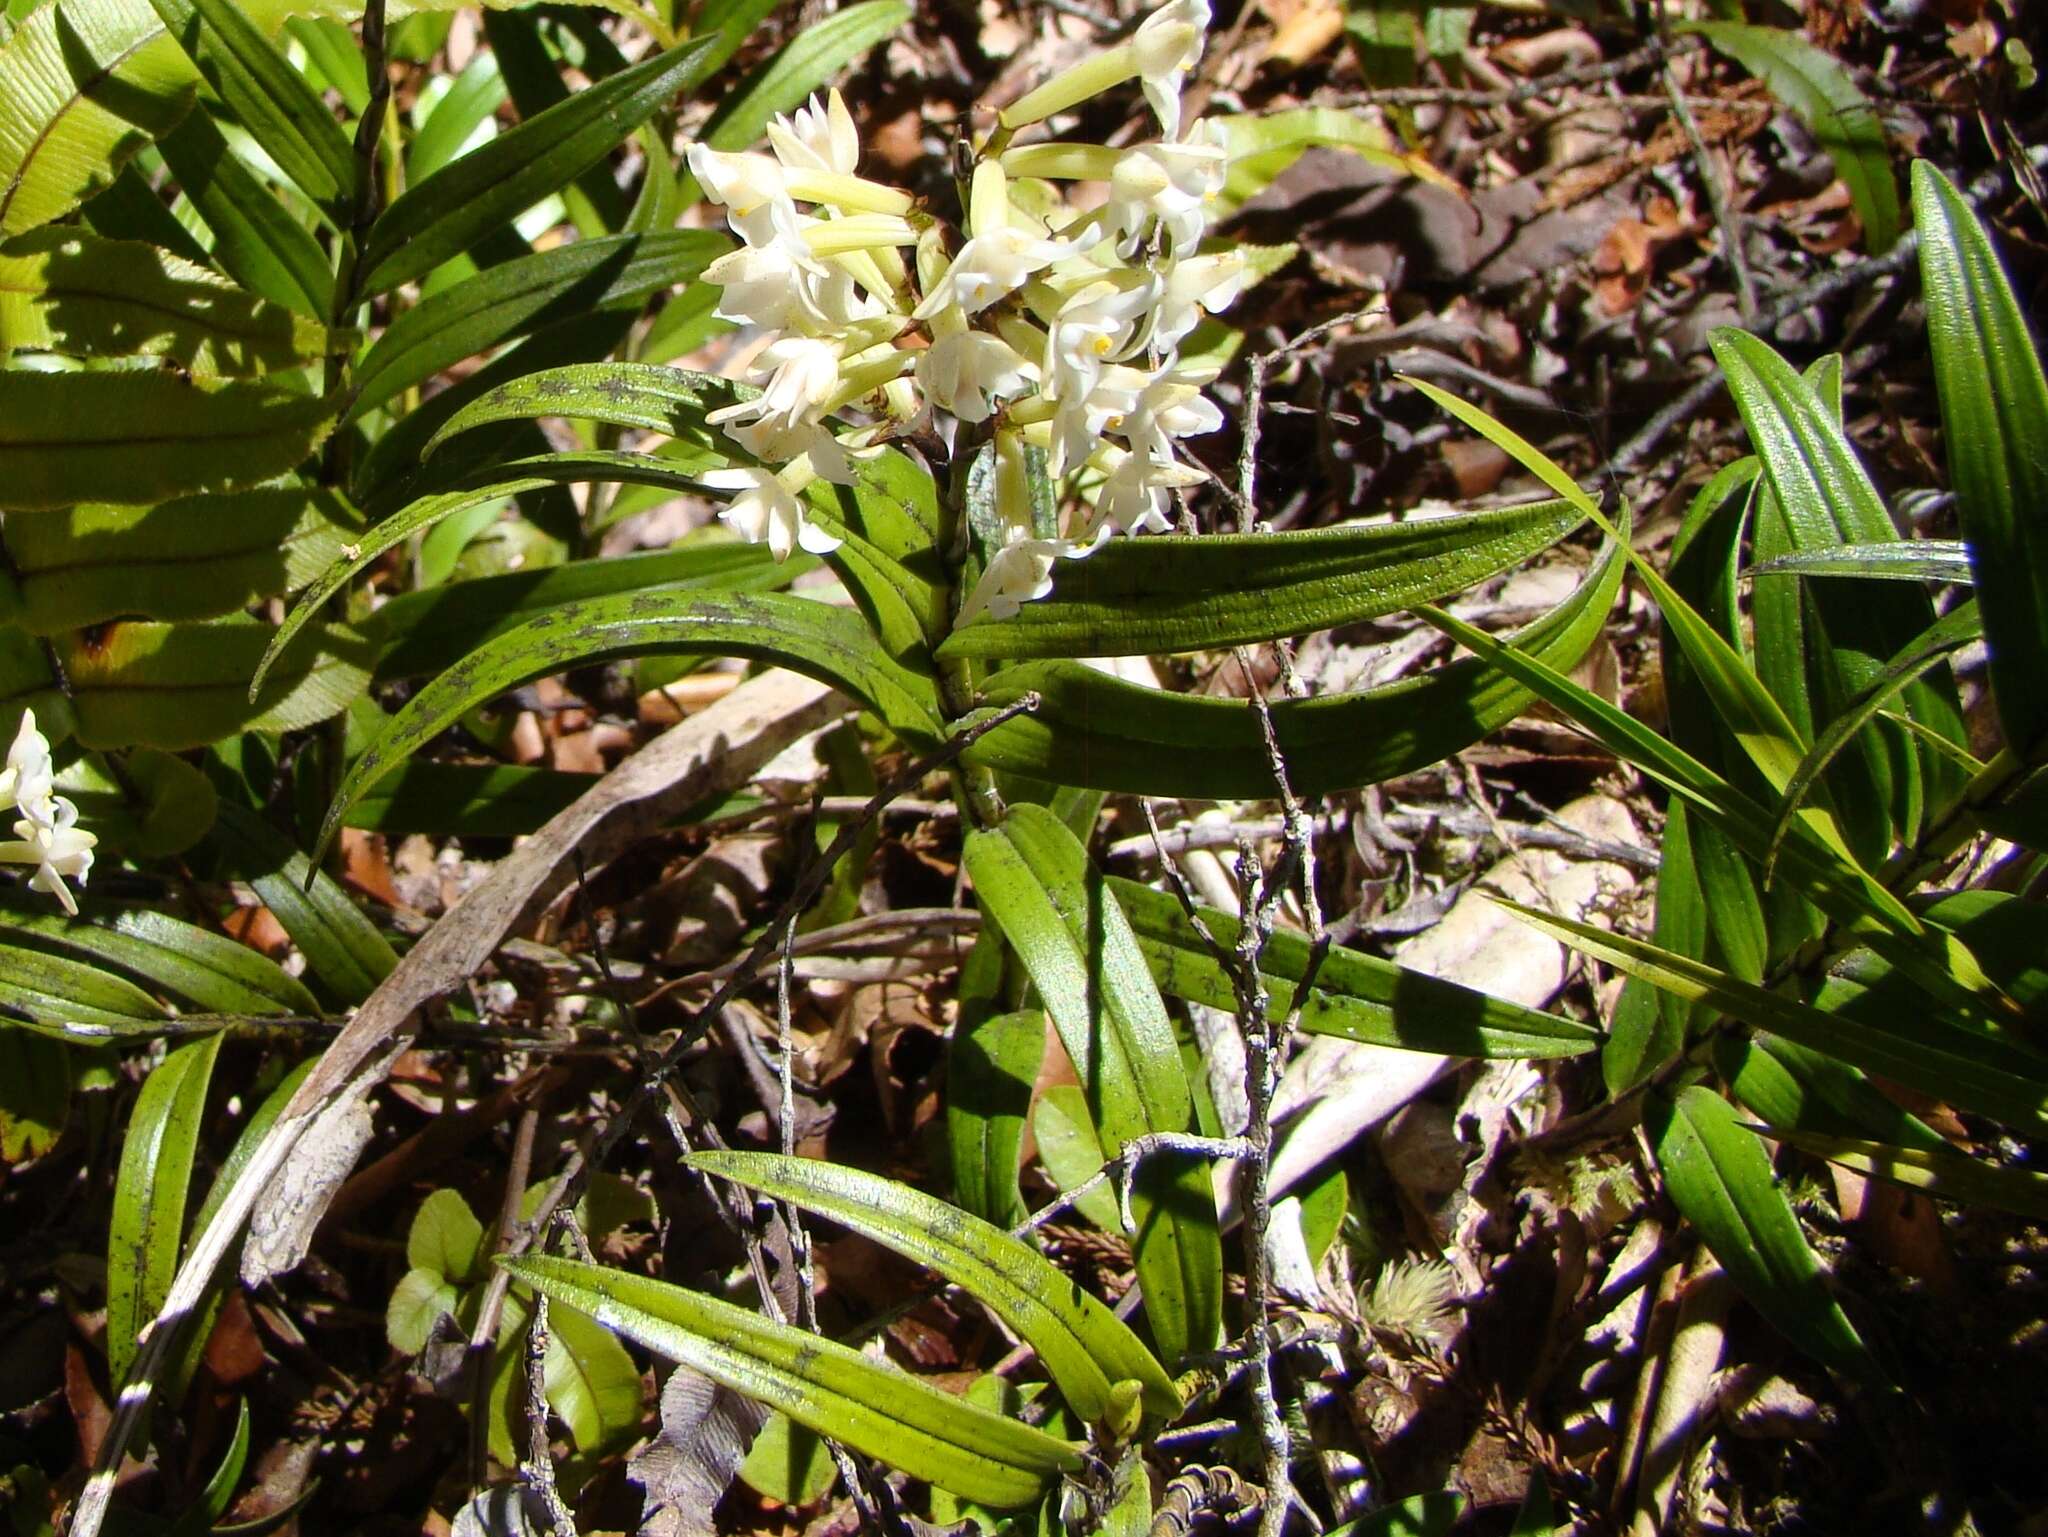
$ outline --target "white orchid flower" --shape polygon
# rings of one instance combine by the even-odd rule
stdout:
[[[962,329],[939,336],[917,359],[915,370],[916,381],[933,404],[965,423],[981,423],[989,418],[994,400],[1014,397],[1028,388],[1035,374],[1031,364],[1000,337],[984,332]]]
[[[49,820],[25,818],[13,824],[16,841],[0,842],[0,862],[32,864],[38,868],[28,883],[31,889],[55,895],[68,914],[76,917],[79,908],[65,883],[66,876],[86,885],[97,837],[75,826],[77,811],[72,802],[61,797],[51,797]]]
[[[1031,276],[1076,253],[1072,244],[1011,227],[993,229],[968,240],[913,314],[913,319],[928,320],[952,305],[971,316],[1021,288]]]
[[[16,809],[22,814],[13,824],[14,841],[0,841],[0,862],[34,865],[37,871],[28,883],[32,889],[55,895],[68,914],[76,915],[76,903],[64,882],[66,876],[85,884],[98,838],[76,826],[77,810],[71,801],[54,793],[54,769],[48,741],[37,728],[32,711],[25,710],[0,775],[0,809]]]
[[[806,522],[802,505],[780,474],[757,467],[738,467],[707,472],[698,478],[707,486],[739,493],[717,516],[749,543],[766,543],[779,563],[798,547],[812,554],[825,554],[839,547],[842,540]]]
[[[33,711],[24,709],[17,733],[7,755],[4,769],[0,769],[0,812],[18,807],[31,819],[43,819],[52,814],[47,809],[53,799],[54,771],[49,742],[37,728]]]
[[[1127,438],[1133,449],[1147,452],[1154,461],[1170,460],[1174,440],[1216,431],[1225,423],[1221,410],[1201,392],[1209,378],[1167,369],[1148,380],[1136,395],[1124,417],[1109,427]]]
[[[1096,500],[1098,523],[1132,534],[1143,532],[1170,532],[1173,525],[1167,514],[1170,491],[1199,484],[1208,478],[1205,472],[1171,459],[1158,460],[1142,448],[1127,452],[1109,446],[1097,451],[1096,460],[1108,470]]]
[[[1050,321],[1042,366],[1047,397],[1062,402],[1085,398],[1094,391],[1106,367],[1129,352],[1148,313],[1155,307],[1160,291],[1159,280],[1149,272],[1133,270],[1087,284],[1066,298]]]
[[[744,449],[752,457],[765,463],[786,465],[801,457],[807,459],[818,477],[835,484],[850,485],[857,479],[851,456],[829,430],[817,422],[805,420],[791,426],[773,417],[750,422],[730,422],[722,424],[725,435]]]
[[[1136,410],[1149,377],[1141,370],[1111,364],[1085,392],[1071,391],[1059,400],[1051,421],[1051,440],[1048,473],[1056,477],[1064,474],[1069,466],[1083,462],[1101,445],[1104,433],[1121,430],[1131,413]]]
[[[839,175],[852,175],[857,167],[860,149],[855,125],[839,91],[835,87],[822,105],[815,94],[791,116],[778,115],[768,124],[767,135],[778,159],[786,168],[817,171]]]
[[[1218,313],[1233,303],[1243,290],[1249,277],[1249,264],[1241,252],[1233,251],[1189,258],[1173,262],[1164,275],[1153,317],[1151,345],[1165,353],[1174,350],[1206,314]]]
[[[1104,223],[1123,237],[1121,249],[1126,258],[1136,254],[1146,234],[1156,225],[1163,235],[1167,252],[1176,257],[1192,255],[1209,223],[1209,205],[1221,194],[1228,171],[1228,156],[1216,124],[1206,121],[1192,125],[1185,140],[1138,145],[1120,156],[1109,178],[1109,196],[1104,215]]]
[[[1049,596],[1054,586],[1053,569],[1060,559],[1084,559],[1100,547],[1110,532],[1105,526],[1090,540],[1034,538],[1022,529],[1013,529],[1009,541],[990,560],[956,620],[956,628],[984,619],[1002,620],[1014,617],[1024,603]]]
[[[1161,124],[1163,134],[1170,140],[1179,137],[1182,86],[1188,72],[1200,61],[1211,16],[1210,0],[1173,0],[1145,20],[1132,39],[1141,86]]]

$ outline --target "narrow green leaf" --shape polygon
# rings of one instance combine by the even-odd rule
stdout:
[[[549,1256],[499,1260],[516,1278],[656,1352],[787,1415],[792,1420],[933,1485],[1002,1509],[1035,1501],[1055,1478],[1083,1466],[1078,1448],[944,1393],[903,1372],[818,1336],[767,1321],[752,1312],[668,1284]]]
[[[2030,756],[2048,727],[2048,697],[2039,685],[2048,661],[2048,489],[2048,386],[2024,317],[1990,240],[1966,201],[1932,164],[1916,162],[1911,176],[1920,265],[1950,469],[1989,641],[1992,689],[2008,745],[2017,755]]]
[[[1764,1121],[1781,1130],[1864,1137],[1896,1144],[1938,1149],[1947,1145],[1942,1137],[1878,1089],[1863,1073],[1841,1061],[1773,1035],[1727,1033],[1716,1043],[1715,1062],[1736,1098]]]
[[[1004,1227],[1015,1227],[1026,1215],[1018,1180],[1024,1125],[1030,1113],[1032,1093],[1044,1052],[1045,1016],[1038,1009],[988,1015],[972,1025],[957,1024],[948,1046],[946,1083],[946,1118],[954,1189],[961,1206]]]
[[[1849,577],[1972,585],[1974,580],[1965,542],[1930,538],[1861,544],[1849,543],[1828,548],[1802,549],[1752,565],[1751,575],[1784,574],[1831,577]]]
[[[1894,1011],[1858,1018],[1801,1003],[1743,982],[1720,969],[1639,941],[1505,902],[1524,921],[1584,953],[1686,999],[1702,999],[1738,1020],[1875,1074],[1892,1078],[2020,1127],[2048,1128],[2048,1057],[2008,1037],[1962,1026],[1939,1016],[1902,1018]]]
[[[1602,1072],[1610,1097],[1619,1097],[1683,1048],[1688,1032],[1690,1009],[1685,1002],[1630,977],[1615,1008],[1609,1038],[1602,1052]],[[1691,817],[1686,801],[1674,795],[1668,806],[1664,836],[1660,843],[1652,939],[1661,948],[1703,960],[1708,937],[1708,916],[1692,852]]]
[[[573,602],[625,592],[708,590],[755,592],[778,590],[817,567],[815,558],[796,556],[778,565],[765,546],[697,539],[671,550],[608,557],[475,579],[403,595],[382,606],[364,627],[379,646],[377,672],[380,681],[439,672],[482,644],[534,616]]]
[[[206,383],[161,372],[50,373],[0,370],[0,480],[11,511],[58,508],[81,502],[153,504],[183,493],[255,485],[293,467],[325,438],[333,412],[325,402],[260,383]]]
[[[160,1031],[167,1016],[154,998],[130,982],[88,964],[38,950],[0,944],[0,1007],[15,1011],[26,1023],[82,1038],[106,1039],[110,1034]]]
[[[234,154],[228,143],[203,108],[188,113],[175,131],[160,140],[157,147],[181,190],[214,238],[212,257],[242,287],[264,299],[319,321],[331,312],[332,276],[318,243],[284,208],[268,186]]]
[[[193,1009],[221,1015],[318,1015],[320,1006],[304,986],[264,956],[233,940],[168,915],[129,905],[105,908],[88,902],[81,918],[74,919],[36,907],[0,902],[0,935],[20,936],[37,945],[55,947],[87,961],[110,967],[171,995]]]
[[[1531,1009],[1356,951],[1335,947],[1326,954],[1301,1009],[1299,1027],[1309,1032],[1405,1049],[1479,1058],[1547,1058],[1577,1055],[1597,1048],[1602,1036],[1591,1026]],[[1235,982],[1191,924],[1176,897],[1112,876],[1107,886],[1127,918],[1159,988],[1167,994],[1221,1009],[1236,1009]],[[1288,1010],[1312,957],[1311,945],[1299,935],[1275,931],[1261,952],[1261,975],[1275,1010]],[[1215,909],[1197,908],[1210,937],[1228,953],[1238,941],[1240,920]]]
[[[363,528],[361,516],[337,492],[307,487],[280,486],[242,492],[202,493],[145,507],[86,504],[12,521],[6,533],[15,579],[12,591],[0,590],[0,619],[42,636],[129,616],[160,620],[201,620],[237,613],[261,600],[295,591],[332,563]]]
[[[372,295],[425,276],[597,163],[642,122],[673,99],[689,69],[708,46],[703,41],[651,57],[588,88],[464,156],[404,192],[377,221],[364,247],[361,292]]]
[[[237,377],[296,367],[327,351],[325,328],[243,291],[211,269],[140,241],[104,239],[86,230],[64,228],[30,232],[0,247],[0,352],[41,351],[76,357],[147,356],[161,358],[201,377]]]
[[[351,420],[456,363],[561,320],[603,308],[640,306],[650,296],[687,283],[732,244],[723,234],[705,230],[671,230],[649,235],[625,235],[577,242],[499,264],[430,296],[395,320],[365,357],[355,375],[356,394],[345,419]]]
[[[1693,1223],[1740,1292],[1791,1342],[1849,1379],[1880,1390],[1888,1386],[1880,1369],[1828,1290],[1826,1280],[1782,1191],[1778,1189],[1762,1149],[1725,1100],[1705,1086],[1691,1086],[1672,1098],[1654,1094],[1646,1105],[1646,1120],[1666,1186],[1681,1212]]]
[[[607,362],[539,369],[511,379],[472,400],[440,426],[423,450],[430,456],[452,438],[486,424],[558,416],[669,434],[700,436],[708,443],[714,431],[705,420],[711,411],[754,397],[756,389],[715,375],[646,364]]]
[[[1490,512],[1295,533],[1113,541],[1085,559],[1061,564],[1050,597],[1025,605],[1011,619],[976,623],[953,632],[936,653],[942,658],[1140,655],[1212,649],[1307,633],[1376,618],[1469,589],[1558,541],[1583,519],[1577,509],[1559,500]]]
[[[1678,24],[1677,30],[1696,32],[1764,82],[1801,120],[1829,155],[1864,228],[1866,250],[1875,255],[1890,251],[1900,232],[1899,202],[1881,117],[1838,60],[1794,31],[1733,21],[1693,21]]]
[[[387,834],[421,833],[466,837],[516,837],[533,833],[589,790],[600,775],[504,765],[444,764],[416,759],[364,795],[349,811],[342,825]]]
[[[1043,1170],[1062,1194],[1074,1191],[1102,1172],[1109,1158],[1103,1147],[1083,1091],[1075,1084],[1054,1084],[1043,1091],[1032,1113],[1032,1128]],[[1121,1232],[1117,1191],[1109,1182],[1098,1184],[1074,1201],[1072,1209],[1105,1233]]]
[[[307,958],[309,979],[328,995],[347,1005],[362,1003],[398,962],[388,941],[326,873],[315,868],[288,841],[254,813],[224,801],[215,841],[235,874],[248,881]]]
[[[1137,1135],[1194,1131],[1192,1097],[1164,1005],[1129,922],[1073,833],[1048,810],[1028,804],[1013,806],[1000,826],[969,834],[963,857],[979,896],[1024,964],[1074,1066],[1098,1128],[1112,1156]],[[1147,1159],[1133,1188],[1136,1263],[1152,1333],[1170,1364],[1213,1348],[1221,1326],[1221,1250],[1208,1165],[1171,1155]]]
[[[209,1537],[216,1523],[232,1501],[234,1490],[242,1475],[250,1443],[250,1418],[247,1399],[238,1401],[236,1424],[228,1449],[196,1502],[182,1513],[169,1532],[169,1537]]]
[[[406,184],[417,184],[449,164],[468,148],[479,129],[492,120],[507,98],[507,87],[495,51],[480,51],[471,57],[445,93],[435,102],[405,152]]]
[[[1161,1365],[1121,1320],[1032,1248],[978,1217],[896,1182],[850,1168],[770,1154],[707,1151],[690,1157],[691,1166],[819,1213],[946,1277],[983,1303],[1035,1351],[1067,1403],[1082,1420],[1095,1423],[1111,1414],[1111,1386],[1127,1380],[1141,1383],[1148,1412],[1168,1421],[1181,1412],[1181,1398]]]
[[[150,0],[160,19],[237,119],[281,170],[316,204],[337,208],[344,192],[353,190],[355,174],[351,146],[320,96],[233,0]]]
[[[1711,342],[1760,458],[1793,550],[1832,550],[1850,544],[1903,543],[1841,427],[1837,410],[1766,344],[1739,331],[1716,331]],[[1817,729],[1844,711],[1848,702],[1881,683],[1888,658],[1926,631],[1936,618],[1928,594],[1896,583],[1851,585],[1837,580],[1805,591],[1812,622],[1804,626],[1804,661]],[[1923,765],[1917,747],[1887,730],[1858,737],[1858,753],[1841,766],[1854,774],[1838,782],[1851,825],[1865,824],[1856,841],[1866,862],[1884,857],[1893,841],[1917,838],[1922,798]],[[1907,697],[1909,713],[1954,741],[1963,741],[1962,717],[1951,692],[1914,682]],[[1954,788],[1954,772],[1937,758],[1925,767],[1943,788]],[[1767,768],[1781,793],[1788,785]]]
[[[1829,721],[1787,785],[1765,859],[1766,876],[1795,813],[1815,783],[1850,740],[1929,669],[1982,635],[1982,622],[1975,599],[1964,602],[1928,626],[1927,630],[1887,661],[1867,691]]]
[[[887,658],[856,614],[785,594],[660,591],[589,599],[534,618],[475,651],[422,689],[350,766],[323,824],[319,847],[324,847],[355,800],[466,711],[521,683],[578,665],[652,654],[708,654],[766,658],[823,680],[865,701],[896,730],[920,741],[935,741],[942,732],[935,684]]]
[[[145,1080],[124,1140],[109,1236],[107,1335],[110,1379],[125,1383],[135,1356],[138,1337],[162,1306],[179,1263],[185,1210],[211,1076],[223,1037],[216,1033],[173,1051]]]
[[[1256,711],[1246,702],[1177,695],[1129,684],[1069,661],[1053,660],[1008,666],[982,681],[977,703],[1002,707],[1037,692],[1041,708],[992,730],[967,751],[965,761],[1053,782],[1124,792],[1219,799],[1262,798],[1274,794],[1271,761]],[[1308,700],[1275,700],[1269,710],[1295,791],[1308,794],[1383,782],[1442,760],[1527,710],[1535,695],[1487,662],[1459,661],[1381,688]],[[1560,669],[1575,666],[1597,638],[1619,587],[1623,564],[1612,551],[1559,607],[1507,640]]]
[[[1990,1207],[2037,1219],[2048,1218],[2048,1175],[2025,1169],[1995,1165],[1946,1147],[1896,1146],[1868,1139],[1771,1127],[1762,1129],[1770,1137],[1854,1171],[1959,1204]]]

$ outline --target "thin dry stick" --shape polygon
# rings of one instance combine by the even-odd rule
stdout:
[[[1131,1204],[1132,1190],[1138,1171],[1147,1158],[1162,1153],[1219,1160],[1240,1160],[1250,1157],[1254,1150],[1249,1140],[1242,1137],[1211,1138],[1188,1133],[1158,1132],[1143,1134],[1126,1140],[1117,1153],[1086,1179],[1064,1191],[1011,1230],[1013,1236],[1022,1238],[1045,1226],[1103,1185],[1114,1181],[1119,1205],[1119,1218],[1127,1234],[1135,1232],[1136,1223]]]
[[[490,1413],[489,1366],[510,1281],[510,1272],[494,1267],[466,1350],[465,1364],[470,1410],[469,1464],[472,1489],[481,1491],[488,1483]],[[538,1106],[528,1106],[517,1121],[495,1233],[494,1251],[509,1251],[519,1230],[519,1207],[531,1170],[539,1116]]]
[[[1669,104],[1690,145],[1695,163],[1720,235],[1724,253],[1735,282],[1738,304],[1745,327],[1755,330],[1759,313],[1756,282],[1748,261],[1736,213],[1688,101],[1682,93],[1673,68],[1668,62],[1662,72]]]
[[[549,1413],[545,1385],[545,1363],[550,1344],[549,1300],[545,1292],[536,1292],[526,1335],[526,1369],[528,1448],[518,1472],[544,1517],[552,1537],[578,1537],[573,1515],[563,1500],[555,1481],[548,1425]]]

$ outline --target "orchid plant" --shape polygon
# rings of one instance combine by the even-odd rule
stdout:
[[[1220,429],[1223,415],[1202,392],[1215,370],[1184,365],[1177,349],[1202,316],[1227,308],[1245,287],[1250,264],[1238,249],[1198,254],[1228,169],[1228,150],[1213,122],[1182,120],[1181,85],[1200,58],[1210,14],[1207,0],[1175,0],[1145,20],[1128,42],[1087,59],[1015,103],[969,157],[963,231],[950,230],[901,191],[860,177],[857,130],[838,92],[768,126],[769,153],[690,146],[688,163],[742,244],[704,272],[722,290],[717,315],[765,335],[750,375],[762,393],[708,415],[759,466],[712,471],[706,483],[738,493],[719,516],[749,541],[825,554],[840,541],[805,519],[799,495],[815,479],[854,485],[858,459],[879,444],[929,429],[956,455],[971,436],[993,441],[998,535],[954,622],[1007,618],[1053,590],[1055,562],[1089,556],[1112,534],[1167,530],[1169,495],[1207,478],[1175,452],[1177,440]],[[1164,137],[1126,150],[1050,139],[1017,145],[1013,136],[1137,76]],[[1046,455],[1043,473],[1072,485],[1063,524],[1047,531],[1032,502],[1030,455]],[[1095,184],[1105,194],[1090,207],[1062,198],[1060,184]]]

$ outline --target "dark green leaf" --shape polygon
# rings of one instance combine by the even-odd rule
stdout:
[[[320,1006],[303,985],[264,956],[221,935],[164,914],[137,907],[84,903],[84,916],[74,919],[37,908],[0,903],[0,935],[24,938],[33,944],[58,948],[87,961],[114,968],[203,1012],[224,1015],[318,1015]]]
[[[1953,482],[1989,641],[1992,688],[2008,744],[2016,754],[2029,755],[2048,728],[2048,694],[2040,685],[2048,660],[2048,484],[2048,385],[2020,308],[1983,227],[1956,189],[1930,164],[1918,161],[1913,168],[1913,198],[1929,330]]]
[[[934,741],[942,731],[934,684],[888,660],[855,614],[788,595],[658,591],[586,600],[539,616],[472,653],[421,690],[350,767],[323,824],[322,848],[356,799],[466,711],[518,684],[578,665],[652,654],[710,654],[767,658],[840,687],[871,705],[894,729],[922,741]]]
[[[355,173],[351,147],[323,100],[233,0],[150,0],[158,16],[238,120],[277,165],[314,203],[334,207],[353,189]]]
[[[1041,1010],[1024,1010],[988,1016],[971,1025],[957,1024],[947,1050],[946,1111],[954,1190],[963,1208],[1007,1228],[1016,1226],[1026,1215],[1018,1180],[1023,1134],[1044,1049],[1046,1022]]]
[[[310,979],[327,994],[348,1005],[362,1002],[395,967],[397,959],[388,941],[325,872],[315,869],[288,841],[254,813],[224,801],[216,839],[226,861],[240,878],[247,880],[306,957]]]
[[[999,826],[969,834],[964,859],[980,900],[1023,962],[1073,1064],[1098,1130],[1113,1157],[1132,1138],[1151,1133],[1185,1134],[1195,1130],[1192,1097],[1162,1000],[1130,924],[1073,833],[1043,806],[1014,805]],[[1208,1165],[1176,1156],[1156,1156],[1143,1163],[1133,1187],[1136,1263],[1152,1333],[1170,1363],[1213,1348],[1221,1323],[1221,1252]]]
[[[1756,563],[1751,569],[1752,575],[1783,574],[1834,577],[1855,577],[1970,585],[1973,581],[1966,545],[1961,541],[1918,539],[1803,549]]]
[[[720,1151],[694,1154],[689,1161],[695,1167],[823,1215],[944,1276],[984,1304],[1037,1353],[1050,1378],[1077,1415],[1091,1424],[1111,1414],[1110,1388],[1127,1380],[1140,1384],[1148,1412],[1170,1421],[1184,1406],[1162,1366],[1105,1304],[1087,1293],[1032,1248],[988,1222],[906,1186],[853,1169],[779,1155]]]
[[[1271,763],[1257,714],[1248,703],[1167,693],[1122,682],[1069,661],[1043,661],[1004,668],[982,682],[977,702],[1001,707],[1036,691],[1041,708],[990,731],[966,753],[967,761],[1052,782],[1129,792],[1221,799],[1267,797],[1274,793]],[[1269,709],[1294,790],[1306,794],[1379,783],[1444,759],[1522,713],[1534,697],[1524,686],[1483,662],[1466,660],[1381,688],[1302,701],[1275,700]],[[1511,638],[1511,642],[1558,668],[1572,668],[1598,638],[1621,581],[1622,562],[1611,553],[1560,607]]]
[[[106,1039],[117,1034],[160,1031],[167,1017],[155,999],[130,982],[89,965],[38,950],[0,944],[0,1007],[14,1011],[28,1024],[82,1040]]]
[[[1301,1007],[1299,1027],[1309,1032],[1405,1049],[1479,1058],[1545,1058],[1577,1055],[1597,1048],[1602,1036],[1593,1027],[1511,1003],[1359,951],[1335,948],[1329,950]],[[1112,876],[1107,885],[1127,918],[1159,988],[1169,995],[1227,1010],[1236,1008],[1234,981],[1192,926],[1176,897]],[[1275,931],[1261,952],[1261,975],[1276,1013],[1289,1011],[1312,957],[1311,945],[1299,935]],[[1241,925],[1236,918],[1211,908],[1197,909],[1212,939],[1228,953],[1237,942]]]
[[[138,1336],[163,1305],[179,1263],[185,1210],[211,1074],[223,1037],[216,1033],[173,1051],[145,1080],[124,1140],[109,1235],[107,1336],[110,1379],[125,1383],[136,1352]]]
[[[1136,655],[1203,650],[1297,635],[1376,618],[1468,589],[1556,542],[1584,519],[1569,503],[1554,501],[1497,511],[1339,529],[1246,536],[1174,537],[1113,541],[1084,559],[1060,564],[1051,597],[1024,605],[1011,619],[975,623],[952,633],[936,653],[942,658]]]
[[[752,1312],[663,1283],[560,1258],[530,1257],[499,1261],[519,1279],[637,1342],[852,1448],[956,1494],[1005,1509],[1035,1500],[1058,1475],[1081,1468],[1079,1449],[931,1387],[915,1377],[818,1336],[764,1320]]]
[[[703,539],[669,550],[572,562],[562,566],[484,577],[400,596],[377,610],[365,627],[379,648],[377,674],[380,681],[440,672],[472,650],[530,618],[569,603],[617,593],[690,590],[775,591],[817,567],[813,557],[796,556],[778,565],[766,547]]]
[[[1672,1098],[1653,1094],[1646,1106],[1646,1123],[1668,1191],[1744,1296],[1795,1345],[1852,1380],[1877,1389],[1887,1386],[1882,1373],[1835,1300],[1760,1146],[1725,1100],[1708,1088],[1692,1086]]]
[[[467,154],[403,193],[376,222],[363,250],[361,292],[371,295],[422,277],[487,236],[597,162],[657,110],[668,104],[707,44],[700,42],[654,56],[581,92]]]
[[[626,235],[577,242],[500,264],[430,296],[397,318],[363,360],[355,376],[356,394],[346,419],[350,421],[457,362],[567,318],[603,308],[637,307],[651,296],[687,282],[732,245],[724,235],[704,230],[672,230],[644,236]]]
[[[322,321],[331,313],[332,275],[318,243],[289,214],[263,181],[235,156],[222,134],[203,109],[189,112],[176,130],[159,141],[158,148],[178,185],[214,237],[212,258],[242,286],[259,297]]]

